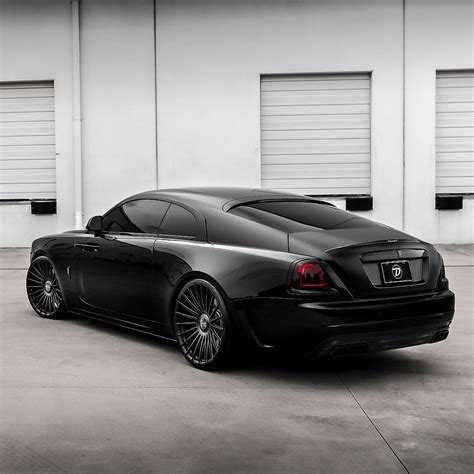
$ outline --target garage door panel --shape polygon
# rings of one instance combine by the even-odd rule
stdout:
[[[436,168],[438,176],[447,177],[466,177],[466,178],[474,176],[474,163],[468,161],[462,162],[438,162]]]
[[[437,102],[436,108],[436,112],[460,113],[463,112],[474,112],[474,102]]]
[[[0,159],[0,170],[5,170],[14,169],[18,170],[22,169],[26,170],[31,169],[39,169],[44,168],[55,169],[55,159],[24,159],[20,160],[14,159]]]
[[[436,148],[438,152],[451,152],[455,153],[460,152],[469,152],[474,150],[474,137],[440,137],[436,139]]]
[[[436,193],[474,193],[474,180],[473,176],[474,160],[474,71],[438,71],[436,86],[436,121],[437,125],[436,132]]]
[[[336,153],[366,153],[370,147],[370,139],[340,139],[338,140],[284,140],[262,141],[262,154],[296,154],[301,153],[305,154]]]
[[[369,163],[362,163],[346,164],[342,163],[332,164],[329,168],[326,163],[320,164],[312,164],[302,165],[297,164],[275,165],[263,165],[262,168],[265,172],[266,179],[297,179],[304,175],[307,178],[332,178],[337,179],[346,175],[351,178],[365,178],[369,171]]]
[[[0,83],[0,87],[2,90],[11,89],[27,89],[42,88],[46,88],[54,90],[53,81],[23,81],[21,82],[4,82]]]
[[[20,98],[29,98],[36,97],[34,98],[47,97],[53,97],[53,89],[44,87],[40,88],[34,87],[32,88],[4,88],[0,89],[0,99],[7,98],[5,99]]]
[[[303,75],[262,77],[261,86],[261,164],[262,187],[323,195],[355,193],[365,194],[370,192],[370,76],[366,74],[349,75],[343,74],[327,75]]]
[[[54,145],[55,138],[54,135],[21,135],[19,136],[0,136],[0,147],[7,146],[19,146],[42,145]]]
[[[17,121],[13,122],[0,122],[0,136],[29,135],[50,135],[54,136],[55,132],[54,121]]]
[[[363,163],[370,164],[370,153],[344,153],[342,154],[322,154],[314,155],[316,154],[280,155],[262,155],[261,160],[262,165],[286,165],[303,164],[301,165],[310,164],[322,164],[326,165],[337,164]]]
[[[56,187],[56,170],[54,111],[54,90],[52,82],[2,82],[0,86],[0,199],[19,199],[54,198]]]
[[[12,158],[16,158],[21,159],[21,157],[32,157],[36,156],[41,157],[55,157],[55,145],[45,145],[25,146],[21,146],[17,145],[15,146],[4,146],[0,147],[0,159],[4,158],[7,159]]]
[[[312,81],[338,81],[359,80],[363,80],[367,81],[368,75],[367,73],[319,73],[315,74],[288,74],[268,75],[262,76],[261,84],[285,81],[297,82]]]
[[[456,76],[458,77],[452,76],[438,76],[437,83],[437,90],[445,88],[464,87],[474,87],[474,75]]]
[[[472,152],[460,152],[456,153],[444,152],[437,152],[436,157],[437,163],[446,162],[446,163],[467,162],[465,161],[471,162]]]
[[[55,183],[15,183],[3,184],[0,184],[0,199],[28,199],[44,197],[45,198],[55,198]]]
[[[55,168],[43,168],[41,169],[0,169],[0,186],[9,183],[47,183],[54,184],[55,180]]]
[[[450,186],[452,185],[446,186],[442,186],[437,183],[437,193],[442,194],[472,194],[472,187],[463,185],[463,186],[456,187]]]
[[[0,129],[5,123],[14,122],[23,122],[34,121],[38,122],[43,121],[54,121],[54,111],[48,111],[44,112],[40,111],[28,112],[3,112],[0,106]]]
[[[314,105],[322,105],[326,104],[330,105],[347,104],[369,104],[369,90],[360,89],[354,90],[332,90],[310,91],[285,91],[263,92],[261,96],[261,106],[278,105],[303,105],[307,106]]]
[[[43,199],[56,199],[56,191],[44,191],[42,190],[38,191],[34,191],[26,189],[22,191],[17,190],[9,192],[0,192],[0,199],[9,199],[22,200]]]
[[[368,85],[366,80],[362,79],[326,80],[304,80],[296,81],[288,80],[270,81],[262,82],[262,86],[261,90],[265,92],[270,91],[292,91],[305,90],[309,91],[316,90],[355,90],[359,89],[368,90]]]
[[[346,188],[355,188],[360,190],[360,192],[370,186],[370,182],[368,178],[363,178],[354,177],[350,178],[311,178],[289,179],[266,179],[262,180],[266,188],[279,189],[286,189],[303,188],[313,190],[321,188],[328,189],[333,189],[335,192],[331,194],[344,194]]]
[[[0,99],[0,109],[3,112],[19,112],[23,111],[27,112],[34,111],[52,111],[54,107],[54,100],[52,97],[36,98],[26,98],[6,99]]]
[[[450,188],[457,189],[452,192],[460,192],[459,189],[461,188],[468,189],[474,186],[474,178],[471,176],[444,176],[442,177],[438,176],[436,180],[437,186],[442,187],[446,189]],[[468,190],[463,192],[469,192]]]
[[[314,187],[300,187],[296,186],[285,188],[281,187],[279,188],[273,187],[270,185],[261,186],[270,189],[279,191],[295,193],[305,195],[321,196],[344,195],[367,195],[366,187],[355,187],[351,186],[351,183],[346,183],[343,188],[337,189],[330,187],[325,187],[320,183],[318,183],[317,193]]]
[[[309,129],[303,130],[289,130],[267,131],[262,131],[261,135],[261,139],[265,141],[270,140],[299,139],[297,140],[314,139],[319,139],[323,140],[330,139],[348,139],[352,138],[357,139],[366,138],[370,138],[370,133],[369,129],[322,129],[324,130],[316,129],[315,130]]]
[[[437,127],[436,133],[438,138],[469,138],[474,136],[474,127]]]
[[[324,105],[300,105],[278,106],[261,106],[261,112],[262,116],[273,115],[295,115],[299,116],[310,115],[337,114],[345,115],[352,114],[370,114],[370,108],[369,104],[350,104],[328,105]]]
[[[438,103],[449,102],[474,102],[474,87],[452,87],[438,88],[436,93]]]
[[[438,128],[447,127],[474,127],[474,112],[460,112],[456,113],[438,113],[436,119],[436,125]]]
[[[336,114],[334,115],[304,115],[300,116],[296,115],[280,116],[262,116],[261,121],[261,131],[274,130],[297,130],[306,129],[315,130],[350,129],[361,128],[370,129],[370,118],[369,114]]]

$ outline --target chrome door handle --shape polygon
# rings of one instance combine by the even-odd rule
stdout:
[[[75,246],[73,247],[83,249],[81,250],[85,252],[92,251],[96,251],[100,249],[100,245],[99,244],[83,243],[77,243],[73,245]]]

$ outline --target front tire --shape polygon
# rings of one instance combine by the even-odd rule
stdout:
[[[232,341],[232,325],[228,309],[222,296],[217,288],[207,280],[199,278],[190,281],[180,290],[175,304],[174,315],[175,334],[180,348],[184,356],[191,365],[202,370],[214,370],[222,367],[230,360]]]
[[[57,275],[51,262],[47,257],[41,256],[33,260],[29,268],[26,279],[26,286],[28,299],[33,309],[40,317],[50,319],[58,319],[65,316],[66,312],[64,301]]]

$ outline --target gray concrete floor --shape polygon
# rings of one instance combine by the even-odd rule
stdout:
[[[24,285],[28,254],[25,250],[0,250],[0,385],[0,471],[6,472],[375,472],[474,472],[473,392],[474,246],[439,246],[448,265],[447,272],[457,297],[457,310],[450,337],[444,342],[335,362],[302,363],[289,360],[259,359],[225,373],[207,373],[190,368],[172,344],[78,318],[60,321],[43,320],[35,316],[26,299]]]

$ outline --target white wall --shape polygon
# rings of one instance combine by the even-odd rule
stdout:
[[[474,201],[472,197],[464,198],[463,210],[453,211],[435,211],[435,132],[436,70],[457,69],[474,69],[474,2],[470,0],[408,0],[406,11],[406,112],[405,128],[406,152],[406,231],[425,239],[442,243],[465,243],[474,242]]]
[[[402,226],[403,77],[402,2],[372,0],[304,1],[264,0],[256,2],[249,0],[222,1],[157,0],[157,59],[159,187],[195,185],[229,185],[260,186],[259,128],[260,74],[365,71],[372,72],[372,139],[373,143],[372,188],[375,204],[375,211],[365,214],[396,227]]]
[[[81,32],[82,78],[84,212],[85,222],[93,215],[103,213],[120,200],[134,193],[156,188],[156,176],[154,38],[153,0],[81,0]]]
[[[81,68],[83,127],[83,195],[84,223],[91,215],[102,213],[119,200],[135,192],[156,188],[154,25],[154,0],[81,0],[80,5],[81,33]],[[72,16],[70,0],[1,0],[0,8],[0,81],[54,80],[55,92],[57,215],[31,216],[29,203],[0,203],[0,246],[29,246],[34,238],[45,234],[74,228],[74,191],[72,77]]]
[[[158,183],[160,187],[196,185],[260,185],[259,88],[260,74],[372,71],[372,192],[375,209],[363,214],[401,229],[405,221],[407,231],[433,242],[474,242],[474,200],[465,199],[463,211],[435,211],[435,69],[474,68],[473,0],[406,0],[406,90],[403,94],[403,0],[231,0],[157,0],[155,57],[153,0],[81,0],[81,28],[84,182],[84,218],[101,213],[120,199],[132,193],[156,187],[156,131],[158,138]],[[0,246],[28,246],[35,236],[74,227],[74,188],[72,100],[72,41],[70,0],[0,0],[0,81],[54,80],[55,88],[58,215],[52,216],[31,216],[28,204],[0,204]],[[405,220],[403,214],[403,134],[405,131]],[[155,126],[155,58],[157,62],[157,130]]]
[[[74,180],[72,154],[73,125],[72,120],[72,75],[71,52],[71,6],[69,0],[50,0],[46,2],[40,2],[33,0],[1,0],[0,5],[0,81],[54,80],[55,94],[56,160],[57,199],[57,216],[31,216],[29,203],[13,204],[0,203],[0,246],[28,246],[33,238],[40,235],[74,227]]]

